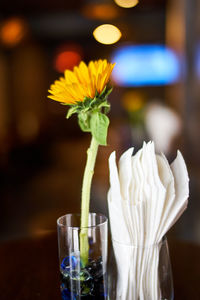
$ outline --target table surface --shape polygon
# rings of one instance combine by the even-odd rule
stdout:
[[[41,236],[32,238],[4,243],[0,245],[0,266],[1,270],[0,275],[0,299],[3,300],[61,300],[59,288],[58,256],[57,249],[57,242],[56,233],[52,232]],[[176,241],[170,241],[169,244],[174,280],[175,300],[200,300],[200,246],[184,242]]]

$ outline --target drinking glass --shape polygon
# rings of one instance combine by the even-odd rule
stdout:
[[[112,300],[174,300],[173,283],[171,265],[170,260],[167,239],[165,236],[160,243],[148,246],[135,246],[123,244],[113,240],[112,242],[113,248],[109,265],[109,299]]]
[[[81,230],[80,225],[80,214],[68,214],[61,217],[57,220],[58,239],[59,259],[59,264],[61,280],[61,295],[63,300],[78,300],[82,299],[86,300],[95,299],[103,300],[107,299],[107,226],[107,218],[103,215],[94,213],[90,213],[88,227],[83,229],[87,234],[87,239],[89,248],[87,265],[83,264],[80,253],[80,234]]]

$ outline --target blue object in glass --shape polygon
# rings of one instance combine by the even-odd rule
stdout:
[[[62,299],[65,300],[71,300],[71,293],[70,292],[67,288],[65,289],[61,292]],[[75,300],[76,299],[73,295],[73,300]]]
[[[61,265],[61,269],[64,270],[68,269],[73,270],[76,268],[78,262],[76,257],[72,255],[72,256],[65,257],[62,262]]]
[[[119,48],[113,53],[112,57],[112,61],[116,63],[116,65],[113,71],[112,76],[115,82],[121,86],[131,87],[132,86],[155,86],[171,84],[178,81],[180,78],[180,63],[176,54],[172,49],[163,45],[150,44],[148,45],[129,45],[123,46]]]
[[[89,258],[88,265],[84,268],[82,267],[78,270],[73,270],[66,267],[63,271],[61,268],[61,283],[60,287],[63,300],[73,299],[73,300],[77,299],[94,300],[105,300],[107,296],[107,291],[105,286],[106,274],[103,274],[103,269],[102,258],[100,257],[93,260]],[[77,259],[77,264],[81,261]],[[64,261],[64,267],[66,262]]]

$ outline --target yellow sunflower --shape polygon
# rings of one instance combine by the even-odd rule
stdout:
[[[48,97],[54,100],[67,104],[72,105],[78,102],[83,102],[85,97],[93,99],[96,92],[101,93],[110,79],[110,76],[115,64],[109,63],[105,60],[100,60],[96,61],[90,61],[87,66],[82,60],[78,66],[74,67],[73,71],[67,70],[64,72],[64,76],[54,82],[50,87],[49,93]]]

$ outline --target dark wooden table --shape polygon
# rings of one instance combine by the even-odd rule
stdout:
[[[0,300],[61,300],[59,288],[58,258],[56,233],[54,232],[38,237],[4,243],[0,245]],[[185,242],[171,241],[169,243],[174,279],[175,300],[200,300],[200,248],[198,245],[190,244]]]

